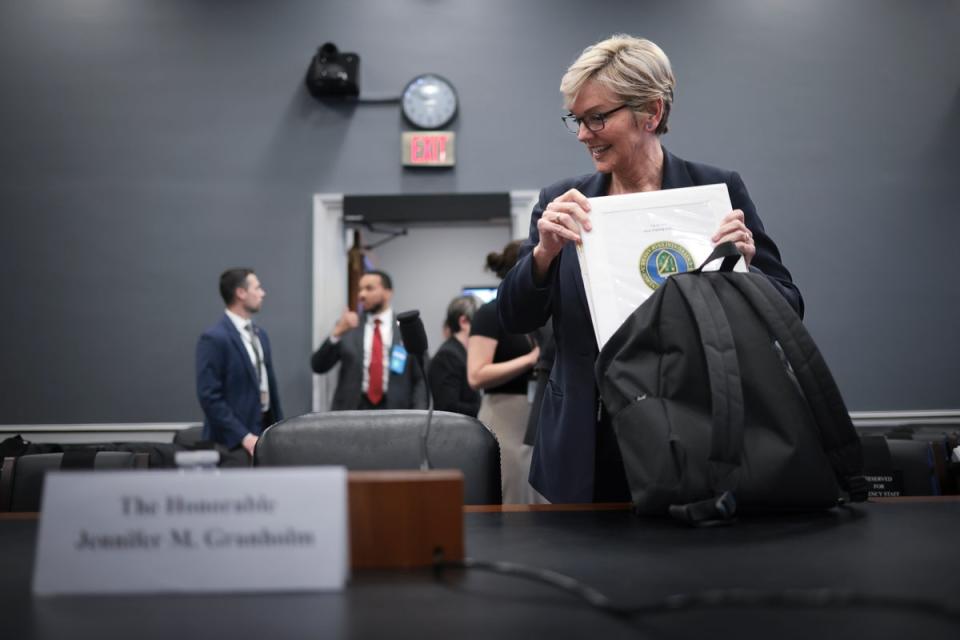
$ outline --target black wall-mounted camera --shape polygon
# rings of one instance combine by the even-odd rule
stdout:
[[[354,53],[341,53],[335,44],[328,42],[321,46],[312,59],[306,75],[306,85],[312,96],[316,98],[337,97],[357,97],[359,93],[359,56]]]

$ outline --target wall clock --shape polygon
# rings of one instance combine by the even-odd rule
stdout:
[[[404,88],[402,96],[402,108],[403,114],[408,121],[415,126],[424,129],[439,129],[450,123],[456,115],[458,106],[458,100],[456,92],[452,84],[444,78],[438,75],[430,73],[416,76]]]

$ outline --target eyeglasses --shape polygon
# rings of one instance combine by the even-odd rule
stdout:
[[[623,104],[613,109],[602,113],[590,114],[582,118],[578,117],[571,113],[561,118],[568,130],[573,134],[578,134],[581,123],[585,125],[587,129],[593,132],[598,132],[603,129],[608,118],[616,112],[627,107],[627,104]]]

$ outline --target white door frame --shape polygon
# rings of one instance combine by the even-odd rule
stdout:
[[[346,257],[350,242],[343,220],[343,194],[326,193],[313,195],[312,240],[312,351],[316,350],[329,334],[345,305],[347,292],[347,277]],[[519,190],[510,192],[511,212],[511,238],[526,238],[528,234],[530,212],[540,193],[534,190]],[[312,376],[312,411],[319,412],[328,410],[335,390],[338,367],[325,374]]]

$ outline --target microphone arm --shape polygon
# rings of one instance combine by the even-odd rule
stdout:
[[[428,448],[428,440],[434,408],[434,404],[427,377],[424,361],[428,344],[424,327],[418,309],[397,314],[397,319],[402,341],[408,352],[417,363],[421,374],[428,403],[428,411],[425,426],[421,433],[421,470],[430,470],[432,466],[429,459]]]
[[[434,409],[434,403],[427,379],[425,369],[421,362],[420,366],[424,381],[428,402],[428,412],[425,427],[422,433],[421,440],[421,461],[420,470],[425,471],[431,470],[432,466],[429,457],[427,445],[431,426]]]

